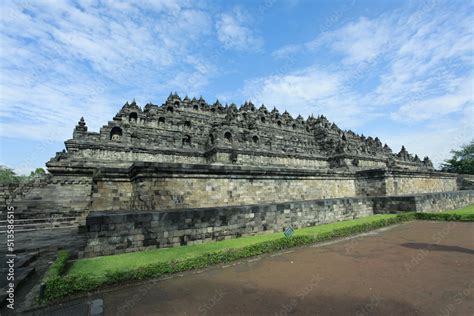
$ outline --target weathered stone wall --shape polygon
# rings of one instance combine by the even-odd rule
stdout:
[[[84,256],[89,257],[113,254],[155,248],[194,244],[227,239],[267,232],[278,232],[291,225],[295,228],[299,228],[372,215],[372,201],[368,199],[348,198],[264,205],[176,210],[170,210],[158,212],[124,213],[91,213],[86,221],[87,237],[87,243]]]
[[[463,194],[464,193],[454,192],[431,193],[419,194],[415,195],[416,205],[416,212],[440,212],[445,210],[456,209],[461,208],[474,203],[474,191],[469,191],[470,193]]]
[[[374,205],[374,213],[390,213],[407,211],[426,212],[436,212],[461,208],[469,205],[474,204],[474,190],[467,190],[463,191],[427,193],[399,196],[373,197]]]
[[[297,157],[290,157],[287,155],[280,155],[272,154],[266,155],[257,153],[249,154],[245,154],[239,153],[234,161],[237,164],[259,166],[267,166],[271,165],[278,166],[282,166],[287,168],[296,167],[300,167],[312,169],[329,169],[329,164],[326,159],[322,158],[318,159],[314,157],[309,158]],[[228,164],[232,161],[231,153],[219,152],[211,156],[212,160],[207,162],[215,163]]]
[[[189,152],[184,152],[181,154],[175,151],[167,153],[162,151],[153,153],[151,149],[146,150],[150,152],[124,151],[116,151],[101,149],[84,149],[74,154],[81,159],[87,159],[87,162],[96,162],[96,165],[101,165],[111,167],[111,166],[118,167],[128,167],[137,161],[153,162],[176,163],[193,163],[202,164],[207,162],[206,158],[201,155],[197,155]]]
[[[355,181],[356,193],[357,196],[381,196],[386,195],[386,175],[384,171],[376,170],[368,171],[362,173],[358,173]]]
[[[15,215],[19,218],[44,218],[60,216],[61,217],[77,217],[85,215],[91,206],[92,177],[88,176],[62,176],[58,175],[48,179],[46,183],[42,183],[41,185],[32,187],[27,190],[21,192],[21,195],[14,197],[12,204],[15,208]]]
[[[337,179],[333,178],[311,177],[287,179],[283,178],[239,178],[209,177],[203,178],[172,177],[168,178],[147,178],[134,181],[132,208],[144,211],[149,210],[173,208],[188,208],[266,203],[272,203],[299,200],[310,200],[322,198],[330,198],[355,196],[354,179],[341,178]]]
[[[455,209],[474,203],[474,191],[450,192],[412,195],[408,196],[342,198],[260,205],[220,207],[193,209],[171,210],[148,212],[128,212],[122,213],[100,212],[91,213],[87,219],[86,226],[87,244],[84,255],[89,257],[135,251],[147,249],[195,244],[233,238],[260,233],[279,232],[290,226],[297,228],[368,216],[374,213],[392,213],[410,211],[417,211],[422,212]]]
[[[474,175],[463,174],[459,174],[457,178],[458,188],[461,190],[474,190]]]
[[[450,175],[439,173],[434,174],[424,173],[407,173],[397,172],[387,176],[386,183],[386,195],[397,195],[419,193],[440,192],[457,191],[457,179],[455,175]]]
[[[423,192],[436,192],[455,191],[457,187],[456,176],[442,173],[396,172],[383,169],[377,169],[361,172],[331,172],[314,169],[267,168],[233,165],[216,165],[172,164],[143,162],[134,164],[131,168],[102,168],[94,177],[93,210],[123,210],[134,209],[138,211],[147,211],[176,208],[188,208],[273,203],[343,197],[396,195]]]
[[[100,179],[101,180],[95,179],[93,187],[92,198],[92,209],[111,210],[121,210],[130,208],[132,193],[132,186],[131,182],[127,179],[120,180]]]
[[[378,169],[357,172],[356,183],[355,183],[357,195],[362,196],[402,195],[407,194],[438,192],[446,192],[458,190],[458,181],[456,175],[439,172],[420,172]]]

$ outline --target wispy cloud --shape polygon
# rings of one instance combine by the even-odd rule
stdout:
[[[211,18],[207,12],[181,1],[157,1],[133,3],[127,2],[78,2],[7,2],[3,4],[0,19],[0,44],[2,48],[0,55],[0,87],[1,121],[0,136],[33,139],[53,138],[64,140],[81,115],[85,115],[88,122],[92,122],[92,128],[96,129],[108,119],[125,100],[138,96],[149,96],[172,89],[198,89],[207,83],[212,67],[202,51],[195,51],[194,47],[199,42],[202,46],[213,32]]]
[[[356,122],[363,122],[366,126],[376,118],[378,123],[385,122],[392,127],[387,134],[393,142],[398,136],[411,144],[418,144],[413,147],[433,156],[436,164],[449,155],[449,150],[472,138],[472,110],[474,106],[472,60],[474,33],[472,26],[472,5],[466,4],[461,8],[459,3],[452,6],[437,2],[425,2],[417,6],[385,13],[373,18],[361,17],[334,30],[322,33],[307,42],[289,44],[274,51],[272,57],[292,59],[316,57],[323,53],[332,56],[334,62],[323,65],[316,62],[306,68],[300,68],[299,73],[305,73],[317,68],[319,79],[311,82],[294,80],[288,83],[290,87],[284,87],[267,78],[251,80],[252,90],[259,91],[262,102],[284,100],[289,111],[296,112],[310,108],[329,114],[330,118],[352,128]],[[336,92],[328,96],[312,93],[333,82],[331,78],[337,78]],[[291,78],[294,73],[280,74],[280,78]],[[458,123],[460,118],[470,114],[463,125]],[[447,121],[453,125],[440,131],[439,126],[444,126]],[[264,93],[268,90],[276,90],[271,93]],[[440,152],[440,146],[447,149]],[[298,96],[298,91],[306,91]]]
[[[255,33],[249,25],[249,22],[247,16],[241,9],[235,8],[232,12],[221,14],[215,25],[216,27],[218,38],[224,47],[230,49],[246,50],[251,51],[256,51],[260,50],[263,44],[263,39]]]

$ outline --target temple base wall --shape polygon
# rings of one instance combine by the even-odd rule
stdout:
[[[376,169],[357,172],[356,183],[356,189],[357,195],[362,196],[401,195],[407,194],[454,191],[458,190],[458,180],[456,175],[439,172],[418,172],[403,170],[393,170]]]
[[[422,172],[376,169],[361,172],[339,171],[327,172],[315,169],[262,168],[247,166],[221,165],[172,164],[139,162],[128,169],[112,168],[103,168],[94,178],[94,186],[92,210],[125,210],[150,211],[177,208],[191,208],[269,203],[361,196],[387,196],[420,193],[457,191],[457,175],[435,172]]]
[[[223,178],[213,176],[202,178],[174,177],[166,178],[148,178],[135,181],[133,185],[133,193],[132,208],[141,211],[175,208],[188,208],[222,206],[241,205],[290,201],[355,196],[354,180],[350,178],[339,178],[331,176],[325,177],[310,177],[287,179],[283,178]]]
[[[85,216],[91,205],[92,201],[91,193],[92,191],[92,176],[74,176],[58,175],[56,176],[46,177],[37,183],[29,184],[25,186],[20,185],[13,190],[3,193],[6,204],[11,205],[15,208],[15,216],[19,219],[48,218],[53,217],[78,217]]]
[[[463,207],[474,203],[474,191],[459,191],[453,192],[422,194],[406,196],[364,197],[329,199],[260,205],[171,210],[148,212],[125,212],[119,213],[103,212],[91,213],[86,222],[87,245],[83,256],[90,257],[159,248],[203,243],[263,233],[282,232],[286,227],[300,228],[368,216],[377,213],[394,213],[408,211],[429,211],[446,210]]]

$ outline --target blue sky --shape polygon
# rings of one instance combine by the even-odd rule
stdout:
[[[108,2],[86,1],[71,2],[61,1],[2,1],[0,5],[0,111],[1,163],[12,167],[21,174],[43,165],[57,151],[62,150],[79,118],[84,115],[90,131],[96,131],[110,120],[125,101],[135,99],[142,106],[150,101],[160,105],[172,90],[183,96],[202,96],[209,102],[220,101],[241,104],[246,100],[287,111],[295,115],[323,114],[342,128],[380,138],[398,152],[403,143],[408,150],[421,156],[429,155],[436,165],[449,157],[449,150],[473,139],[473,102],[474,1],[332,1],[264,0],[258,1],[112,1]]]

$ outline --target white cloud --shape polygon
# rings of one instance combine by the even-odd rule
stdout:
[[[322,65],[316,62],[296,74],[292,71],[250,81],[245,85],[252,87],[259,99],[276,104],[289,105],[289,110],[322,113],[344,127],[350,128],[364,125],[364,130],[370,130],[371,123],[387,126],[385,134],[374,135],[386,140],[395,148],[404,144],[418,155],[430,155],[437,164],[449,157],[449,150],[469,141],[473,135],[474,76],[472,72],[472,57],[474,38],[472,15],[467,8],[460,9],[436,2],[432,4],[420,4],[415,8],[395,10],[373,18],[362,17],[335,30],[323,33],[308,42],[289,44],[274,51],[272,56],[277,59],[286,58],[293,61],[304,55],[318,60],[319,56],[331,57],[334,63]],[[326,87],[332,87],[328,94],[322,93]],[[294,80],[295,76],[304,76],[302,80]],[[463,123],[459,123],[459,117],[463,117]]]
[[[344,74],[337,72],[328,72],[315,67],[304,69],[304,70],[291,72],[287,74],[277,74],[253,80],[249,80],[241,93],[246,99],[251,100],[257,104],[263,103],[269,106],[275,106],[280,109],[286,109],[295,116],[299,114],[306,116],[313,114],[324,114],[345,128],[353,128],[359,126],[381,114],[375,112],[371,113],[367,113],[367,108],[362,107],[360,97],[355,92],[344,90]]]
[[[208,13],[181,1],[144,1],[137,4],[119,1],[100,3],[82,0],[78,5],[67,2],[3,2],[0,18],[0,116],[2,120],[0,136],[34,140],[51,139],[62,141],[70,135],[78,119],[84,114],[90,129],[96,130],[113,115],[125,100],[134,98],[147,97],[146,102],[150,101],[155,94],[192,87],[196,90],[206,84],[215,69],[202,51],[195,51],[195,45],[204,43],[212,33],[212,21]]]
[[[305,45],[304,44],[300,45],[296,44],[289,44],[278,49],[273,52],[272,53],[272,57],[279,59],[288,58],[288,57],[297,53],[300,52],[305,49]]]
[[[460,78],[455,87],[456,90],[452,93],[447,93],[437,96],[429,98],[425,98],[404,104],[396,112],[392,113],[392,117],[397,120],[406,121],[420,121],[436,119],[452,113],[459,112],[464,108],[471,108],[474,106],[473,83],[473,78],[472,75],[465,78]]]
[[[247,20],[244,13],[237,9],[235,9],[230,13],[225,13],[220,15],[215,25],[217,31],[218,39],[226,49],[232,49],[254,51],[259,51],[263,44],[263,39],[255,34],[251,27],[247,25]]]
[[[474,107],[465,107],[455,118],[445,117],[416,130],[409,128],[400,128],[397,132],[387,131],[378,135],[382,139],[386,140],[392,147],[393,149],[398,151],[404,144],[409,152],[417,153],[420,157],[429,156],[437,168],[445,160],[452,156],[450,152],[451,150],[460,148],[460,146],[467,143],[474,138],[473,121],[474,123]]]
[[[338,52],[344,54],[343,62],[349,64],[364,62],[369,62],[387,49],[391,42],[389,21],[383,18],[376,20],[369,20],[366,18],[360,18],[357,22],[351,23],[336,31],[324,35],[325,41],[330,43],[331,48]]]

